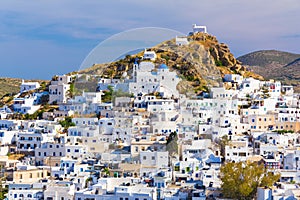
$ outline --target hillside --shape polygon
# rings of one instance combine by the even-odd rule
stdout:
[[[13,95],[17,94],[20,90],[20,86],[22,82],[22,79],[16,78],[2,78],[4,77],[0,78],[0,106],[1,106],[10,102],[11,103],[12,98],[13,100]],[[36,81],[40,83],[41,84],[46,85],[50,82],[49,81],[41,80],[29,80],[32,81]],[[27,81],[26,79],[25,81]]]
[[[157,56],[155,63],[159,64],[164,63],[170,67],[171,71],[176,70],[177,74],[184,80],[179,83],[178,88],[181,93],[187,93],[194,94],[200,91],[207,91],[210,86],[219,86],[225,73],[237,73],[247,77],[251,76],[259,79],[263,79],[262,77],[246,70],[246,69],[233,55],[227,45],[223,43],[219,43],[215,36],[204,33],[198,33],[188,37],[189,43],[188,45],[179,46],[175,44],[175,39],[165,41],[150,49],[151,50],[156,52]],[[129,75],[131,74],[134,61],[136,58],[141,59],[143,52],[137,54],[125,57],[125,58],[109,64],[96,64],[90,68],[80,71],[81,74],[88,74],[99,75],[108,78],[121,78],[125,72]]]
[[[20,84],[21,86],[22,79],[12,78],[0,78],[0,86],[1,84],[0,91],[0,99],[3,95],[13,93],[18,93],[20,89]]]
[[[251,70],[267,79],[274,79],[283,81],[283,83],[288,84],[294,85],[298,92],[300,88],[299,82],[300,78],[300,54],[297,54],[279,51],[273,50],[265,50],[261,51],[257,51],[252,53],[247,54],[237,58],[239,60]]]
[[[258,51],[247,54],[237,58],[240,61],[245,65],[248,65],[251,70],[256,73],[261,75],[267,79],[291,80],[295,79],[294,78],[293,76],[294,74],[289,74],[291,73],[285,74],[291,70],[296,69],[297,69],[297,65],[295,65],[294,61],[299,58],[300,58],[300,54],[296,54],[285,52],[273,50],[261,50],[263,51]],[[296,78],[299,75],[295,74]],[[285,68],[289,66],[291,66],[289,68]]]

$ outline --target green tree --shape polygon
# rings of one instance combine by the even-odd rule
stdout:
[[[216,67],[217,66],[224,66],[221,60],[215,60]]]
[[[73,98],[75,94],[75,84],[73,81],[70,85],[70,87],[68,91],[68,96],[71,98]]]
[[[108,90],[104,91],[104,95],[102,97],[102,102],[112,102],[113,88],[114,87],[110,85],[106,88],[108,88]]]
[[[229,162],[231,163],[227,163],[221,167],[221,178],[222,184],[221,186],[224,197],[235,199],[242,199],[249,200],[254,198],[256,194],[258,187],[270,187],[280,178],[280,174],[275,174],[271,172],[267,172],[263,164],[259,164],[255,162],[250,163],[246,163],[242,162],[235,163]]]
[[[104,175],[109,176],[110,174],[110,169],[107,167],[105,167],[102,171]]]
[[[70,126],[75,126],[75,124],[76,123],[72,122],[72,117],[65,117],[65,119],[60,121],[59,120],[59,124],[63,127],[64,127],[64,128],[65,133]]]

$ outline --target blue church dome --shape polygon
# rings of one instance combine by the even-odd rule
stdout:
[[[159,69],[168,69],[168,66],[165,64],[161,64],[159,67]]]

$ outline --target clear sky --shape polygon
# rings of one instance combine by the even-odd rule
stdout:
[[[102,41],[113,35],[130,29],[144,27],[159,27],[172,29],[185,33],[190,32],[192,24],[206,25],[209,32],[217,37],[220,42],[227,43],[236,57],[256,50],[271,49],[300,53],[300,11],[300,0],[294,0],[213,0],[153,0],[149,1],[139,0],[45,0],[41,1],[29,0],[0,0],[0,77],[16,77],[28,79],[48,79],[56,74],[62,74],[77,70],[90,51]]]

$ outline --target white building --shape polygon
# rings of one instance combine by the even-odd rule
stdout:
[[[150,60],[155,61],[155,60],[157,57],[155,52],[153,51],[149,51],[145,50],[143,55],[143,59],[146,60]]]
[[[24,114],[32,114],[37,111],[40,107],[40,105],[36,105],[37,96],[28,96],[30,97],[20,98],[16,98],[13,100],[13,104],[14,112],[16,112]]]
[[[282,85],[282,88],[281,89],[284,94],[288,96],[292,96],[294,93],[294,91],[293,86]]]
[[[8,200],[22,199],[31,200],[38,200],[43,198],[43,189],[42,184],[35,184],[17,183],[11,183],[13,184],[9,184],[9,188],[8,197],[7,195]]]
[[[99,112],[99,106],[102,106],[101,99],[102,92],[83,92],[81,96],[75,96],[75,98],[70,100],[69,99],[67,103],[63,103],[59,105],[59,111],[61,112],[56,112],[56,114],[59,114],[66,115],[68,111],[71,111],[77,114],[81,115],[97,113]]]
[[[129,92],[134,94],[136,96],[141,93],[143,94],[147,94],[155,92],[159,92],[162,97],[170,98],[171,97],[180,97],[176,87],[180,80],[175,71],[171,72],[165,64],[161,64],[156,70],[155,65],[151,62],[142,62],[138,65],[134,63],[133,72],[133,82],[129,82]]]
[[[164,168],[168,167],[169,159],[169,155],[168,151],[160,151],[162,152],[155,151],[151,151],[147,150],[149,151],[144,151],[140,152],[140,161],[142,166],[145,167],[156,167],[157,169],[162,168]]]
[[[189,43],[188,38],[186,37],[177,37],[177,35],[175,39],[176,45],[181,46],[188,45]]]
[[[53,199],[68,200],[72,200],[74,199],[75,189],[75,185],[67,182],[63,182],[56,184],[52,184],[48,186],[46,190],[44,192],[44,199]]]
[[[225,82],[235,82],[239,84],[241,84],[243,79],[243,76],[242,76],[238,74],[225,74],[223,79],[224,79]]]
[[[279,97],[281,94],[281,83],[280,81],[268,80],[270,81],[265,81],[261,82],[261,86],[262,88],[266,88],[267,89],[269,94],[271,98]]]
[[[46,164],[45,161],[47,158],[50,165],[51,164],[51,158],[53,161],[57,158],[64,157],[66,153],[65,144],[61,143],[55,143],[45,142],[47,143],[42,143],[40,147],[35,148],[35,154],[36,164],[38,165],[42,165]]]
[[[245,78],[242,82],[240,86],[240,90],[244,92],[242,93],[248,94],[256,92],[260,89],[260,81],[253,78]]]
[[[18,151],[23,152],[34,152],[34,149],[40,146],[43,138],[42,134],[39,132],[32,132],[24,131],[22,132],[18,132],[17,135],[18,140],[17,141],[17,147]]]
[[[194,24],[193,25],[192,29],[193,27],[193,33],[204,32],[202,33],[207,33],[207,27],[205,26],[201,26]]]
[[[66,103],[68,98],[67,94],[70,89],[70,84],[72,80],[72,77],[70,76],[63,75],[61,76],[54,77],[54,78],[51,82],[50,86],[49,87],[49,104],[56,103]]]
[[[242,141],[242,140],[238,141],[231,141],[228,146],[227,144],[225,147],[225,160],[230,161],[240,162],[241,161],[246,161],[248,156],[249,156],[249,152],[248,141],[246,140]]]
[[[174,100],[170,99],[155,99],[151,100],[147,102],[148,106],[147,110],[150,112],[158,112],[173,111],[175,109],[174,104]]]
[[[40,84],[37,82],[25,82],[23,79],[20,87],[20,93],[26,92],[32,90],[34,90],[40,88]]]
[[[0,130],[0,145],[7,145],[12,144],[13,140],[14,140],[14,136],[15,136],[17,132],[15,131]]]

